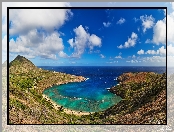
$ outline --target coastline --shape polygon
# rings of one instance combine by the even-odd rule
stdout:
[[[93,114],[91,113],[96,113],[94,112],[84,112],[72,110],[67,108],[63,107],[63,112],[65,112],[67,114],[73,114],[77,116],[88,115]],[[42,94],[43,98],[47,99],[45,100],[51,102],[54,108],[59,111],[61,107],[61,106],[57,104],[46,95],[44,94]]]

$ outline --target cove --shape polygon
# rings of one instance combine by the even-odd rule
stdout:
[[[57,104],[69,109],[77,111],[90,112],[97,112],[105,110],[110,107],[121,101],[121,97],[118,96],[108,91],[104,88],[99,88],[93,87],[96,85],[90,84],[90,79],[84,82],[70,83],[57,86],[55,86],[45,89],[43,93],[44,94],[46,95]]]

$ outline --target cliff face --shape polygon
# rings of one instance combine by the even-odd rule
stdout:
[[[142,72],[138,73],[126,73],[118,77],[118,80],[120,85],[115,86],[110,89],[111,92],[120,96],[124,99],[116,105],[110,108],[104,112],[105,117],[106,116],[113,116],[116,114],[120,114],[118,118],[119,118],[119,120],[114,122],[121,124],[166,124],[166,74],[158,74],[151,72]],[[114,113],[114,115],[112,114],[108,114],[110,113]]]

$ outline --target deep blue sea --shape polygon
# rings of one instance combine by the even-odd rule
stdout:
[[[38,67],[43,69],[48,70],[66,73],[74,75],[79,75],[89,79],[83,82],[74,83],[70,83],[58,86],[54,86],[48,89],[44,90],[44,94],[45,94],[58,104],[70,109],[80,111],[94,112],[98,111],[102,111],[112,106],[120,101],[121,101],[121,97],[118,96],[109,92],[109,91],[106,89],[118,84],[117,83],[116,78],[120,75],[126,72],[152,72],[161,73],[166,72],[166,67],[131,67],[121,66],[123,67],[117,66],[114,67],[110,66],[38,66]]]

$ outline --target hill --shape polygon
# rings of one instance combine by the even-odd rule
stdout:
[[[114,113],[114,115],[110,114],[109,115],[114,117],[117,114],[122,113],[121,115],[117,115],[117,116],[120,120],[114,121],[119,124],[121,123],[130,124],[165,124],[167,123],[166,112],[167,114],[166,105],[166,75],[165,73],[161,74],[159,74],[151,72],[140,72],[138,73],[125,73],[122,75],[118,77],[119,85],[115,86],[110,89],[111,92],[120,96],[124,99],[116,105],[104,112],[104,115],[108,115],[108,112],[109,113]]]
[[[86,80],[81,76],[77,76],[64,73],[56,72],[45,70],[38,68],[30,61],[24,57],[18,56],[10,63],[9,72],[9,123],[12,124],[166,124],[166,74],[159,74],[151,72],[127,73],[122,74],[118,77],[119,85],[115,86],[110,89],[110,93],[111,92],[120,96],[124,99],[117,104],[113,106],[102,112],[96,112],[92,114],[79,116],[72,114],[68,114],[64,112],[64,108],[60,108],[59,110],[54,109],[53,104],[45,99],[42,94],[45,89],[54,85],[58,85],[70,82],[78,82]]]
[[[63,116],[59,120],[60,112],[58,115],[58,113],[53,107],[51,103],[46,101],[42,96],[43,90],[54,85],[58,85],[63,84],[70,82],[78,82],[83,81],[86,79],[85,78],[81,76],[77,76],[64,73],[50,71],[41,69],[42,68],[37,68],[33,63],[24,57],[19,55],[10,63],[9,72],[9,122],[13,124],[17,124],[21,123],[22,124],[43,123],[48,123],[48,122],[52,123],[56,122],[58,123],[63,121],[65,120],[62,120]],[[56,120],[52,119],[52,117],[54,117],[58,119]],[[57,116],[54,115],[57,113]],[[38,120],[38,116],[40,117]],[[66,122],[69,120],[64,121]]]
[[[32,70],[35,70],[33,71],[37,70],[37,67],[29,60],[22,56],[18,55],[14,60],[9,63],[10,73],[17,73],[15,74],[22,73],[27,73]]]

